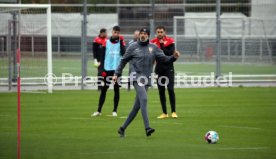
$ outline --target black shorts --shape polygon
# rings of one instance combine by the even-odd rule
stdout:
[[[113,85],[112,77],[113,77],[115,73],[114,69],[113,71],[102,71],[100,76],[99,79],[98,84],[103,85],[101,86],[109,87],[112,83]],[[117,81],[114,85],[117,86],[117,84],[120,88],[121,87],[118,83]]]

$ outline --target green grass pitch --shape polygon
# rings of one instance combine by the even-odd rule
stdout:
[[[96,158],[109,159],[140,159],[144,158],[157,159],[166,159],[170,158],[177,159],[246,159],[272,159],[276,157],[276,97],[276,88],[200,88],[196,89],[176,89],[178,119],[170,119],[161,120],[156,118],[161,112],[157,89],[150,89],[148,93],[148,108],[151,126],[157,130],[151,137],[146,137],[140,112],[126,131],[126,138],[120,138],[116,131],[124,121],[132,106],[135,94],[133,90],[129,93],[125,89],[121,89],[121,98],[118,111],[119,117],[106,116],[111,114],[113,102],[113,91],[108,92],[102,116],[93,118],[89,116],[96,108],[99,94],[96,90],[88,91],[56,91],[52,94],[42,93],[22,93],[22,122],[21,159],[92,159]],[[0,93],[0,157],[9,159],[16,158],[17,132],[17,116],[16,93]],[[216,130],[221,138],[217,144],[209,145],[204,140],[204,134],[210,130]]]

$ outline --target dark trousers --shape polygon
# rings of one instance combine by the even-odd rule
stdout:
[[[106,97],[107,90],[109,89],[109,85],[111,84],[110,81],[107,80],[107,78],[111,79],[114,74],[114,71],[106,71],[106,75],[107,75],[103,80],[104,84],[101,89],[101,90],[98,106],[98,112],[101,112],[102,110],[103,105],[105,101]],[[118,83],[116,82],[114,85],[114,99],[113,97],[114,105],[113,112],[117,112],[118,104],[119,104],[120,94],[120,87]]]
[[[129,92],[131,89],[131,85],[130,78],[128,78],[128,85],[127,88]],[[129,62],[129,76],[131,72],[131,64]]]
[[[169,70],[167,71],[163,71],[165,72],[158,73],[157,83],[158,88],[159,92],[159,95],[162,108],[163,113],[167,114],[166,101],[165,88],[165,83],[167,87],[167,88],[169,96],[171,108],[171,112],[176,112],[175,100],[174,85],[174,72],[173,70]],[[163,78],[161,78],[162,76],[167,77],[169,80],[167,84],[166,83],[166,80]],[[160,85],[159,80],[161,83],[163,85]]]
[[[149,128],[149,122],[147,108],[147,93],[148,87],[146,86],[138,86],[140,85],[136,82],[134,82],[133,85],[135,89],[136,93],[136,96],[135,101],[133,105],[133,107],[127,118],[122,127],[125,129],[126,129],[136,116],[139,110],[141,109],[141,113],[143,118],[145,128]]]
[[[98,74],[97,72],[98,79],[97,83],[98,89],[98,91],[100,91],[102,87],[101,83],[100,82],[100,78],[99,78],[101,75],[101,71],[100,67],[96,68],[98,69]]]

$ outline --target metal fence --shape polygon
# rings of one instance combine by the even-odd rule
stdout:
[[[93,37],[97,36],[98,32],[101,27],[105,27],[109,29],[115,24],[119,24],[122,29],[122,34],[126,36],[127,41],[131,40],[133,31],[144,26],[151,28],[160,25],[166,26],[168,34],[172,36],[174,31],[173,24],[174,17],[181,17],[190,18],[189,22],[194,23],[190,17],[207,19],[206,16],[214,16],[209,19],[215,18],[215,9],[216,5],[215,0],[206,2],[202,0],[175,0],[171,1],[161,0],[147,0],[139,1],[123,0],[111,1],[105,0],[98,3],[87,3],[88,11],[88,52],[91,52],[91,42]],[[81,25],[82,11],[82,4],[52,4],[53,38],[53,51],[57,53],[57,55],[63,54],[64,55],[74,53],[78,54],[80,51]],[[239,1],[233,1],[222,0],[221,6],[222,10],[222,15],[232,13],[232,16],[243,15],[236,18],[256,18],[254,16],[258,15],[259,20],[264,16],[272,21],[274,32],[266,31],[263,29],[262,35],[270,35],[269,39],[271,44],[270,48],[275,56],[275,23],[275,19],[271,19],[276,11],[274,9],[275,2],[269,0],[265,0],[261,2],[255,0],[251,1],[247,0]],[[26,35],[25,45],[26,47],[21,49],[34,53],[42,49],[34,42],[40,38],[40,42],[42,37],[37,37],[34,35]],[[185,30],[179,19],[177,26],[177,30]],[[270,10],[266,8],[273,8],[265,15],[260,15],[256,13],[264,14],[263,9]],[[215,30],[214,25],[208,27],[208,23],[205,23],[205,29],[211,28]],[[5,45],[1,46],[0,50],[5,50]],[[235,31],[236,28],[233,27],[228,30]],[[3,39],[5,44],[5,36],[1,35]],[[194,35],[195,39],[198,39],[198,35]],[[64,19],[58,18],[55,17],[64,17]],[[178,32],[179,36],[183,33]]]
[[[167,29],[167,34],[175,39],[177,48],[183,54],[177,63],[205,63],[214,65],[216,58],[216,23],[215,19],[216,7],[216,0],[138,0],[104,0],[98,1],[92,0],[88,0],[87,7],[87,56],[86,60],[88,61],[87,70],[89,75],[95,75],[96,70],[92,66],[90,62],[92,58],[92,40],[97,36],[100,29],[104,27],[108,29],[108,34],[111,35],[111,28],[115,25],[121,25],[121,34],[125,36],[126,42],[130,41],[134,30],[144,27],[150,28],[152,33],[152,39],[154,36],[154,28],[159,25],[164,25]],[[221,51],[221,56],[222,68],[226,64],[230,63],[239,64],[257,64],[274,65],[276,57],[276,2],[273,0],[221,0],[221,23],[222,35],[221,42],[222,46]],[[83,9],[83,4],[78,1],[71,1],[73,4],[59,4],[52,0],[52,38],[53,64],[53,72],[59,76],[61,71],[68,72],[73,72],[74,75],[81,76],[81,52]],[[39,30],[35,33],[28,31],[34,29],[25,27],[26,32],[21,35],[21,50],[29,60],[34,62],[46,60],[45,54],[47,46],[45,46],[46,36],[39,34]],[[0,43],[1,71],[7,68],[4,58],[7,57],[7,45],[8,38],[5,26],[0,24]],[[32,71],[32,67],[37,67],[39,64],[34,65],[30,64],[24,68],[29,70],[25,77],[30,75]],[[41,18],[38,16],[27,19],[35,23],[39,22]],[[0,72],[0,78],[6,78],[6,74]],[[31,2],[26,0],[21,0],[22,4]],[[47,67],[41,64],[41,68]],[[44,77],[40,73],[38,77]],[[187,70],[188,73],[194,70]],[[262,72],[257,72],[257,74],[262,74]]]

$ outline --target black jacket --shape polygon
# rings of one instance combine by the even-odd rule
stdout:
[[[103,48],[106,41],[106,38],[102,38],[98,36],[94,39],[93,44],[93,56],[95,60],[96,58],[98,62],[101,62],[101,55],[103,54],[104,50],[104,48]]]
[[[160,61],[158,62],[157,63],[155,69],[155,73],[158,74],[159,74],[163,73],[167,71],[172,71],[170,70],[174,71],[174,67],[173,63],[168,63]],[[173,54],[175,50],[175,44],[173,43],[171,44],[166,47],[164,47],[164,44],[160,44],[161,50],[163,50],[163,51],[166,56],[170,56],[173,55]]]

